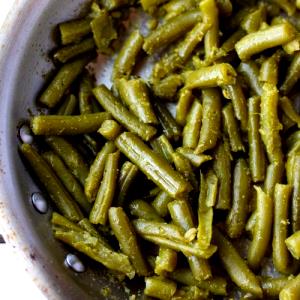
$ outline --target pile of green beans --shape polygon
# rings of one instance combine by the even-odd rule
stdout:
[[[300,16],[300,1],[181,0],[100,0],[92,2],[89,12],[81,18],[58,24],[60,43],[53,57],[57,67],[57,73],[38,97],[38,104],[49,109],[50,114],[30,116],[30,126],[35,137],[33,144],[20,144],[20,153],[51,200],[55,211],[51,220],[54,237],[103,265],[120,279],[135,281],[137,277],[144,277],[144,295],[164,300],[188,299],[263,299],[300,300],[300,115],[296,108],[297,84],[300,78],[300,29],[297,20]],[[98,53],[113,58],[112,87],[96,82],[86,65],[96,59]],[[148,33],[144,34],[130,23],[124,35],[124,25],[130,11],[147,16]],[[138,71],[145,60],[153,72],[146,78],[140,77]]]

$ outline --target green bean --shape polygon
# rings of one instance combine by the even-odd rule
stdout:
[[[80,114],[89,114],[93,112],[93,110],[91,102],[93,102],[93,95],[92,91],[93,83],[92,79],[88,73],[84,73],[80,81],[79,90],[79,108]]]
[[[261,108],[260,127],[260,131],[263,142],[266,148],[266,151],[270,162],[279,162],[283,160],[283,156],[281,148],[281,140],[279,132],[282,128],[282,126],[278,119],[277,110],[277,106],[279,98],[278,93],[276,86],[271,84],[265,83],[263,86],[263,90],[261,98]]]
[[[175,300],[201,300],[208,299],[209,296],[209,292],[201,289],[196,286],[184,286],[177,290],[172,299]]]
[[[253,236],[254,232],[254,230],[256,223],[257,212],[255,211],[253,211],[246,224],[245,229],[247,231],[250,233],[250,236]]]
[[[158,6],[163,3],[167,1],[168,0],[141,0],[141,4],[144,11],[151,13],[154,12],[154,11],[157,7]]]
[[[82,41],[78,43],[66,46],[60,49],[54,54],[54,58],[63,63],[65,63],[71,59],[81,54],[91,51],[95,48],[95,44],[93,39],[91,38],[87,38]]]
[[[147,297],[148,296],[154,297],[159,299],[166,300],[171,299],[174,294],[175,294],[177,287],[176,283],[168,279],[162,277],[156,276],[152,277],[149,277],[145,278],[146,288],[145,286],[144,293]]]
[[[294,14],[296,10],[296,8],[295,3],[291,2],[288,0],[272,0],[272,2],[274,2],[276,4],[290,16],[294,15]]]
[[[236,43],[235,48],[240,59],[243,61],[250,59],[252,55],[259,53],[265,50],[285,44],[292,40],[295,36],[295,30],[293,26],[287,23],[286,24],[282,24],[271,26],[263,30],[260,30],[256,32],[250,33],[244,37]]]
[[[216,150],[215,157],[213,164],[213,168],[219,181],[219,191],[217,203],[216,208],[219,209],[230,209],[231,205],[231,156],[229,146],[227,141],[223,142],[225,143],[220,143]]]
[[[273,240],[272,244],[273,250],[273,261],[274,265],[278,272],[287,273],[290,259],[287,247],[285,244],[285,241],[287,237],[288,230],[289,202],[290,197],[292,192],[292,188],[290,185],[276,184],[275,188],[274,197],[274,213],[273,236]]]
[[[216,1],[219,11],[220,14],[226,16],[230,16],[232,13],[233,8],[232,4],[230,0],[218,0]]]
[[[46,89],[42,94],[39,99],[40,102],[50,108],[54,107],[59,103],[65,92],[70,86],[82,71],[89,60],[87,57],[86,57],[66,64],[62,66],[55,76]]]
[[[90,22],[90,18],[84,18],[82,19],[74,20],[59,24],[59,30],[62,44],[65,45],[67,44],[79,42],[84,37],[91,32]]]
[[[219,45],[219,12],[215,0],[205,0],[204,3],[206,3],[206,7],[207,8],[203,9],[203,3],[201,6],[204,11],[202,12],[206,13],[206,22],[212,26],[210,28],[205,35],[204,41],[205,59],[209,61],[212,60],[217,52]]]
[[[108,140],[115,140],[117,136],[121,133],[121,127],[116,121],[107,119],[109,120],[106,120],[102,123],[100,129],[99,127],[98,133],[99,133]]]
[[[89,172],[88,168],[81,155],[68,141],[61,137],[53,136],[48,136],[44,139],[52,149],[64,162],[71,172],[79,181],[83,185],[85,184],[85,180],[87,177]]]
[[[246,82],[247,84],[251,89],[254,94],[255,95],[259,95],[259,97],[262,93],[262,88],[258,79],[259,77],[259,70],[257,64],[253,61],[249,61],[247,62],[243,62],[239,65],[238,70],[238,71],[242,76]]]
[[[57,113],[57,115],[73,115],[76,109],[76,107],[78,104],[77,98],[72,94],[70,94],[62,104],[58,110]]]
[[[290,280],[286,285],[281,291],[279,295],[279,299],[282,300],[297,300],[298,297],[300,292],[300,273],[298,276]]]
[[[130,0],[101,0],[101,4],[108,10],[110,11],[132,3],[134,3],[134,1]]]
[[[186,12],[175,17],[160,26],[146,37],[143,48],[147,54],[153,54],[155,50],[167,46],[174,41],[179,38],[183,35],[199,22],[201,18],[201,13],[195,9],[190,11]]]
[[[213,209],[214,208],[210,207],[203,211],[199,210],[198,213],[198,231],[197,236],[198,244],[201,249],[207,249],[211,244],[212,235],[213,223]]]
[[[188,71],[184,73],[186,88],[192,89],[197,88],[205,88],[216,87],[226,85],[235,84],[237,75],[235,71],[231,65],[227,63],[220,63],[215,65],[206,67],[199,68],[198,70],[192,71]]]
[[[298,142],[296,146],[297,146],[294,153],[293,149],[291,153],[288,153],[287,161],[285,166],[286,168],[286,172],[287,182],[292,185],[293,185],[294,181],[295,169],[295,162],[297,161],[297,157],[298,157],[300,153],[299,150],[300,146],[300,142]]]
[[[116,146],[134,163],[139,167],[142,172],[146,174],[146,176],[157,184],[161,188],[167,192],[171,197],[175,197],[184,198],[191,189],[191,187],[181,176],[178,172],[174,171],[170,165],[162,158],[145,145],[137,136],[131,133],[127,132],[120,135],[116,140]]]
[[[143,257],[139,246],[137,240],[135,233],[129,220],[127,216],[121,207],[111,207],[108,212],[109,222],[112,229],[119,243],[122,252],[127,255],[133,266],[136,272],[140,276],[147,276],[149,272],[146,262]]]
[[[298,140],[299,142],[300,136],[300,130],[299,130],[297,131],[296,131],[289,136],[286,141],[287,150],[290,154],[291,153],[295,145],[297,145]]]
[[[282,47],[285,52],[289,55],[295,55],[300,49],[300,38],[299,34],[298,34],[295,39],[286,44]]]
[[[280,91],[285,95],[287,95],[292,89],[300,78],[300,52],[296,53],[292,60],[291,64],[290,64],[286,74],[284,82],[280,88]]]
[[[122,100],[128,107],[130,111],[144,123],[157,124],[158,122],[152,107],[149,96],[147,86],[142,80],[138,79],[126,80],[125,78],[121,78],[121,79],[117,81],[117,86],[119,94]]]
[[[122,105],[118,99],[114,97],[111,91],[104,85],[100,85],[93,90],[95,96],[104,109],[111,113],[114,118],[122,125],[126,128],[136,133],[145,140],[147,141],[153,137],[156,133],[156,129],[149,125],[143,123],[139,121],[137,117],[130,112]]]
[[[69,219],[73,221],[80,221],[83,217],[82,213],[77,205],[70,196],[67,191],[63,185],[57,177],[54,172],[46,162],[31,145],[27,144],[22,144],[20,150],[30,165],[34,172],[54,203],[58,210],[65,216]]]
[[[271,233],[273,218],[273,202],[271,197],[265,193],[263,191],[260,187],[255,187],[257,194],[256,211],[257,215],[256,216],[256,223],[254,229],[253,238],[249,248],[248,255],[248,262],[249,266],[254,269],[258,268],[262,260],[266,253],[269,243],[271,237]]]
[[[172,0],[163,5],[163,9],[166,13],[166,15],[164,17],[165,20],[168,20],[183,13],[196,7],[196,1],[194,0]]]
[[[34,116],[31,120],[31,126],[32,130],[35,135],[73,135],[89,133],[94,132],[99,128],[104,121],[108,120],[111,116],[110,114],[105,112],[89,114],[74,116],[46,115]]]
[[[170,278],[184,285],[191,286],[197,286],[202,289],[210,291],[212,294],[216,295],[225,296],[227,295],[226,288],[227,284],[226,280],[222,277],[215,276],[210,279],[204,280],[196,280],[193,275],[189,269],[178,269],[168,275]]]
[[[251,178],[250,177],[250,172],[247,165],[246,161],[243,159],[239,159],[236,164],[234,169],[233,182],[233,194],[232,207],[227,217],[226,223],[226,227],[227,233],[230,238],[236,238],[240,237],[243,232],[245,227],[248,210],[250,195],[249,196]]]
[[[295,233],[290,236],[291,237],[286,238],[286,234],[285,237],[285,244],[283,245],[285,248],[286,251],[288,249],[291,254],[292,254],[294,258],[298,260],[300,257],[300,249],[299,245],[300,241],[300,231],[296,231]],[[286,231],[285,233],[287,233]]]
[[[171,217],[174,223],[185,231],[187,232],[192,229],[195,228],[194,219],[192,212],[190,207],[186,201],[178,200],[174,200],[168,204],[168,208],[170,212]],[[189,256],[188,259],[189,265],[195,279],[198,280],[206,280],[212,276],[210,267],[208,261],[204,259],[195,257],[196,256]]]
[[[245,262],[240,256],[232,244],[219,230],[215,228],[214,233],[214,241],[218,247],[218,251],[219,257],[225,269],[229,275],[231,279],[241,290],[245,291],[262,298],[262,290],[259,281],[249,268]]]
[[[187,120],[183,131],[183,147],[195,149],[197,145],[199,140],[199,138],[201,125],[202,113],[202,107],[201,103],[197,100],[196,99],[193,103],[191,108],[187,116]]]
[[[293,276],[289,276],[288,278],[287,276],[285,277],[274,278],[264,277],[260,278],[261,284],[264,294],[265,297],[276,298],[278,299],[279,294],[282,289],[286,286],[291,279],[293,279]]]
[[[63,216],[56,212],[53,212],[52,215],[51,221],[53,230],[54,229],[67,230],[75,231],[73,232],[78,232],[82,231],[82,228],[78,225],[74,223],[67,218]]]
[[[239,132],[238,128],[238,124],[234,114],[233,104],[229,103],[222,109],[222,113],[224,122],[224,127],[227,134],[229,138],[231,149],[233,152],[237,152],[241,151],[245,152],[245,149],[243,145],[242,139]]]
[[[175,150],[178,152],[188,159],[194,167],[199,167],[204,163],[211,160],[212,158],[211,156],[202,154],[195,154],[193,150],[191,149],[186,148],[182,147],[180,147]]]
[[[158,153],[163,157],[170,163],[173,163],[173,159],[172,155],[174,151],[174,150],[170,142],[167,137],[163,134],[157,138],[153,139],[150,143],[154,151]]]
[[[297,124],[298,128],[300,128],[300,116],[296,111],[291,101],[288,97],[281,97],[279,101],[280,108],[282,109],[286,116],[288,116],[291,120]]]
[[[241,129],[245,132],[247,131],[248,126],[247,121],[248,123],[248,116],[246,99],[244,95],[243,91],[238,81],[235,85],[231,85],[225,86],[221,89],[223,89],[223,96],[226,98],[231,100],[234,110],[236,118],[240,121],[241,125]]]
[[[85,189],[85,193],[87,197],[90,201],[93,201],[96,197],[97,193],[103,174],[105,163],[107,159],[108,154],[109,154],[115,151],[115,146],[113,142],[107,142],[101,150],[97,155],[94,161],[91,166],[88,174],[85,180],[85,184],[84,185]]]
[[[152,205],[158,214],[162,217],[163,217],[167,216],[168,212],[168,204],[175,199],[171,198],[168,193],[164,191],[162,191],[158,193],[158,194],[155,198],[152,203]]]
[[[238,29],[226,40],[224,42],[219,50],[219,52],[223,55],[221,56],[226,56],[227,54],[235,49],[235,45],[241,38],[245,36],[246,32],[244,30],[240,29]]]
[[[135,165],[128,161],[126,161],[122,166],[120,171],[120,175],[118,181],[119,193],[117,199],[117,204],[122,207],[124,203],[128,194],[128,192],[130,188],[133,184],[138,174],[138,169]]]
[[[182,174],[182,175],[192,186],[195,191],[197,191],[198,187],[198,182],[196,177],[189,160],[186,158],[181,154],[177,152],[174,152],[172,155],[174,164],[176,168],[177,171]]]
[[[207,150],[209,150],[215,147],[220,133],[221,119],[221,102],[220,95],[217,89],[202,89],[203,105],[203,113],[202,126],[200,132],[200,136],[198,144],[195,150],[195,154],[199,154]]]
[[[142,48],[142,47],[144,40],[142,36],[139,32],[138,30],[134,31],[133,31],[125,41],[116,58],[114,63],[113,72],[113,78],[118,78],[123,76],[127,77],[130,76],[135,65],[139,54]]]
[[[164,276],[167,272],[171,272],[175,270],[177,262],[177,252],[171,249],[160,247],[159,250],[158,256],[156,257],[155,264],[155,268],[154,272],[158,275],[160,275]]]
[[[42,156],[52,168],[57,176],[61,181],[70,194],[73,198],[80,206],[87,213],[89,213],[91,209],[91,206],[87,199],[81,186],[74,176],[72,174],[67,168],[64,164],[60,157],[55,154],[52,152],[47,152],[42,155]]]
[[[147,203],[146,201],[137,199],[139,200],[137,200],[132,201],[129,205],[129,207],[131,215],[132,215],[139,218],[147,220],[151,220],[161,222],[163,222],[163,220],[155,210],[154,207]]]
[[[281,53],[277,52],[275,54],[268,58],[262,63],[259,76],[259,81],[263,83],[269,83],[275,85],[279,84],[278,83],[278,75],[279,77],[278,71],[279,73],[278,66],[280,58],[280,54]]]
[[[79,251],[85,254],[94,260],[102,264],[109,269],[117,271],[122,273],[126,275],[131,279],[135,276],[135,272],[129,261],[128,257],[126,255],[119,253],[113,251],[102,243],[99,239],[85,231],[77,231],[57,229],[54,228],[54,236],[58,239],[69,245]]]
[[[291,216],[292,222],[292,228],[293,232],[299,231],[300,229],[300,155],[296,155],[294,162],[293,172],[293,174],[294,172],[292,186],[293,184],[292,203],[292,218]]]
[[[93,19],[90,24],[93,35],[94,40],[98,50],[101,52],[105,53],[109,53],[108,48],[111,42],[111,41],[116,39],[118,35],[113,23],[112,17],[110,16],[106,10],[99,10],[96,15]]]
[[[270,164],[267,168],[266,175],[266,176],[264,184],[264,190],[272,199],[274,192],[275,186],[277,183],[281,183],[283,177],[284,171],[284,164],[281,162],[278,162]]]
[[[180,88],[183,84],[183,80],[181,75],[176,74],[172,74],[167,77],[161,80],[155,80],[154,79],[152,88],[155,95],[161,99],[165,99],[169,101],[174,101],[178,88]]]
[[[173,117],[169,111],[163,104],[159,102],[155,102],[154,105],[157,117],[163,129],[163,131],[166,136],[169,140],[178,140],[181,135],[181,127],[177,124],[175,119]]]
[[[118,171],[118,165],[120,153],[118,152],[107,155],[107,159],[105,165],[104,171],[103,178],[98,191],[97,196],[89,217],[90,222],[94,224],[98,224],[105,225],[107,220],[108,215],[108,211],[112,203],[114,197],[117,179]]]
[[[266,21],[266,9],[265,5],[259,5],[258,8],[253,11],[249,12],[243,19],[241,23],[241,28],[245,30],[248,34],[249,33],[255,32],[259,30],[262,23]]]
[[[176,120],[179,125],[183,126],[186,124],[186,120],[189,110],[194,98],[191,90],[184,87],[179,92],[179,98],[176,107]]]

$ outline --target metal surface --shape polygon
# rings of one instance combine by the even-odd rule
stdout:
[[[84,273],[76,273],[64,265],[66,254],[72,251],[53,239],[49,223],[51,209],[45,214],[38,214],[31,202],[31,194],[39,190],[28,174],[18,154],[17,124],[21,120],[29,117],[29,109],[34,112],[34,102],[44,83],[44,75],[49,73],[53,66],[47,56],[48,52],[54,45],[52,38],[52,30],[55,24],[78,15],[84,0],[42,0],[20,0],[15,2],[13,9],[0,31],[0,101],[1,105],[0,118],[0,214],[1,230],[7,243],[15,250],[16,254],[23,258],[23,267],[29,272],[31,277],[49,299],[73,299],[125,299],[124,288],[114,280],[107,276],[103,268],[98,264],[80,256],[86,268]],[[111,287],[111,297],[103,297],[101,291],[103,287]]]

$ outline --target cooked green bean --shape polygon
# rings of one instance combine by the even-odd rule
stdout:
[[[117,98],[115,98],[111,91],[104,85],[100,85],[93,90],[95,96],[103,108],[112,114],[113,117],[122,125],[129,130],[138,134],[142,138],[147,141],[153,137],[156,133],[156,129],[153,127],[142,122],[134,115],[123,106]]]
[[[67,168],[59,156],[52,152],[45,152],[42,156],[48,163],[52,168],[57,176],[61,181],[65,187],[72,196],[75,201],[79,204],[86,213],[89,213],[91,209],[91,206],[86,197],[84,193],[83,189],[79,183],[69,170]]]
[[[184,286],[179,289],[177,289],[177,290],[173,297],[173,300],[185,300],[183,299],[190,300],[196,300],[196,299],[200,300],[204,299],[208,299],[209,295],[209,292],[205,290],[201,289],[196,286]]]
[[[159,121],[163,129],[163,131],[166,136],[169,140],[178,140],[181,135],[181,128],[173,117],[171,113],[169,111],[163,104],[159,102],[155,102],[154,105],[156,114]]]
[[[164,221],[155,210],[154,207],[147,203],[146,201],[137,199],[139,200],[137,200],[132,201],[129,205],[130,213],[134,216],[142,219],[156,221],[160,222],[164,222]]]
[[[219,50],[220,54],[217,55],[225,56],[235,49],[235,45],[240,39],[246,35],[246,32],[240,28],[237,30],[226,40],[224,42]]]
[[[235,71],[231,65],[227,63],[220,63],[215,65],[206,67],[199,68],[198,70],[192,71],[188,71],[184,73],[186,88],[192,89],[197,88],[206,88],[222,86],[226,85],[235,84],[237,75]]]
[[[111,207],[108,212],[109,222],[112,229],[119,243],[121,251],[128,256],[136,272],[140,276],[147,276],[149,273],[148,268],[146,262],[143,257],[139,246],[137,240],[135,233],[129,220],[127,216],[121,207]]]
[[[248,113],[249,117],[248,122],[248,132],[249,154],[249,163],[253,182],[259,182],[263,181],[265,177],[266,161],[263,145],[259,131],[260,117],[260,99],[257,95],[248,99]]]
[[[91,102],[93,102],[93,92],[92,94],[93,83],[92,79],[88,73],[84,73],[80,81],[79,90],[79,108],[80,114],[89,114],[93,112],[93,108]]]
[[[266,21],[266,9],[265,5],[259,5],[258,8],[253,11],[249,12],[243,19],[241,23],[241,28],[245,30],[248,33],[250,33],[258,31],[262,23]]]
[[[168,204],[172,201],[174,200],[168,193],[162,190],[162,191],[158,193],[158,194],[155,198],[152,203],[152,205],[158,214],[162,217],[163,217],[167,216],[168,212]]]
[[[297,53],[296,53],[292,60],[292,61],[287,71],[284,82],[280,88],[281,92],[286,95],[287,94],[290,92],[300,78],[300,52],[299,52]]]
[[[293,172],[293,174],[294,172],[292,186],[293,184],[292,203],[292,218],[291,216],[292,222],[292,228],[293,232],[300,230],[300,155],[296,155],[294,162]]]
[[[97,155],[94,161],[91,166],[88,174],[85,180],[85,184],[84,185],[85,189],[85,193],[89,200],[92,201],[96,198],[97,193],[103,174],[105,163],[107,159],[107,155],[115,151],[115,146],[113,142],[107,142],[101,150]]]
[[[109,119],[111,117],[110,113],[102,112],[101,113],[87,114],[75,116],[45,115],[34,116],[31,120],[31,126],[32,130],[35,135],[73,135],[89,133],[97,131],[103,122]]]
[[[219,11],[220,14],[226,16],[230,16],[232,14],[233,6],[230,0],[216,0],[216,1]]]
[[[168,0],[141,0],[141,4],[144,11],[151,13],[161,4],[167,1]]]
[[[125,41],[116,58],[114,63],[113,74],[113,78],[118,78],[122,76],[126,77],[130,76],[135,65],[139,54],[142,48],[144,40],[142,36],[139,32],[138,30],[134,31],[130,34],[130,35]]]
[[[221,119],[221,102],[220,95],[217,89],[203,89],[202,92],[203,101],[202,126],[200,132],[200,136],[198,144],[195,150],[195,154],[199,154],[207,150],[209,150],[215,147],[220,133]]]
[[[183,85],[183,80],[181,75],[176,74],[172,74],[167,77],[161,80],[155,80],[154,79],[152,88],[154,93],[158,98],[165,99],[169,101],[173,101],[177,99],[175,98],[177,90]]]
[[[176,107],[176,120],[179,125],[184,126],[186,123],[186,119],[190,108],[193,102],[193,100],[194,98],[191,90],[184,87],[179,92],[179,98]]]
[[[290,280],[287,284],[281,291],[279,295],[279,299],[282,300],[297,300],[300,292],[300,273],[298,276]]]
[[[171,299],[174,294],[175,294],[177,287],[176,283],[168,279],[162,277],[156,276],[152,277],[149,277],[145,278],[146,288],[145,286],[144,293],[147,297],[148,296],[154,297],[159,299],[166,300]]]
[[[174,150],[170,142],[167,137],[163,134],[157,138],[153,139],[150,143],[154,151],[155,151],[163,156],[169,163],[173,163],[173,159],[172,155],[174,151]]]
[[[254,229],[252,241],[249,248],[248,255],[248,263],[251,268],[256,269],[258,268],[262,260],[266,253],[269,243],[271,237],[271,233],[273,220],[273,201],[271,197],[265,193],[263,191],[260,187],[255,187],[257,193],[256,210],[256,223]]]
[[[183,142],[182,140],[183,147],[194,149],[197,145],[198,144],[201,126],[202,114],[202,106],[200,102],[201,101],[195,100],[194,101],[190,110],[187,116],[187,118],[185,126],[183,130]]]
[[[290,16],[294,14],[296,10],[295,1],[283,0],[273,0],[270,2],[274,2],[276,4]]]
[[[240,256],[232,244],[219,230],[215,228],[214,231],[214,241],[218,247],[218,251],[219,257],[225,269],[234,283],[245,292],[248,292],[261,298],[262,298],[262,290],[259,281],[256,277],[248,267],[246,263]]]
[[[20,148],[21,152],[24,156],[37,176],[39,180],[48,193],[50,197],[59,211],[70,220],[75,221],[80,221],[83,217],[82,213],[77,205],[70,196],[65,188],[61,182],[57,177],[54,172],[46,162],[31,145],[27,144],[23,144]]]
[[[58,110],[57,113],[57,115],[63,115],[67,116],[68,115],[73,115],[76,110],[76,108],[78,104],[77,98],[72,94],[70,94],[62,104]]]
[[[82,156],[68,141],[61,137],[55,136],[48,136],[44,138],[47,143],[53,150],[64,162],[71,172],[79,181],[83,185],[85,184],[85,180],[88,176],[89,170]]]
[[[128,161],[126,161],[122,166],[120,171],[120,175],[118,181],[119,193],[117,199],[117,204],[122,207],[124,203],[128,194],[128,192],[134,181],[135,180],[139,170],[138,169],[135,165]]]
[[[146,53],[151,54],[159,48],[165,47],[183,35],[199,22],[201,19],[201,15],[200,11],[194,10],[186,12],[175,17],[160,26],[148,35],[145,40],[143,47]]]
[[[268,277],[264,277],[260,278],[261,284],[263,291],[265,297],[277,298],[278,297],[280,292],[288,283],[292,278],[293,280],[293,276],[287,276],[285,277],[274,278]]]
[[[285,273],[287,272],[290,261],[290,259],[287,247],[285,244],[288,232],[288,224],[289,210],[290,204],[289,206],[290,197],[292,192],[292,188],[290,185],[276,184],[274,194],[274,212],[273,235],[273,239],[272,243],[273,251],[273,261],[274,265],[278,272]]]
[[[91,38],[87,38],[80,42],[79,43],[66,46],[60,49],[54,54],[54,58],[63,63],[65,63],[71,59],[81,54],[91,51],[95,48],[95,44],[93,39]]]
[[[239,66],[238,71],[251,89],[254,94],[254,95],[258,95],[260,96],[262,92],[262,88],[259,81],[259,69],[257,65],[254,61],[250,61],[246,62],[242,62]]]
[[[275,54],[265,60],[262,64],[260,70],[259,77],[259,81],[263,83],[269,83],[275,85],[279,84],[278,83],[279,70],[278,66],[280,58],[280,54],[281,53],[277,52]]]
[[[267,167],[266,176],[264,183],[264,191],[271,197],[273,197],[275,186],[277,183],[281,183],[282,181],[283,176],[284,172],[284,164],[281,162],[277,162],[279,163],[273,163],[271,164]]]
[[[177,252],[171,249],[160,247],[159,250],[158,256],[156,257],[155,264],[155,268],[154,272],[158,275],[160,275],[164,276],[167,272],[171,272],[175,270],[177,263]]]
[[[184,180],[178,172],[174,171],[170,165],[162,158],[149,148],[133,133],[125,132],[118,137],[115,142],[117,147],[121,150],[121,152],[125,155],[134,163],[138,166],[141,170],[145,174],[160,187],[168,193],[172,197],[186,197],[188,192],[191,190],[191,186]]]
[[[119,94],[122,100],[128,107],[130,111],[144,123],[157,124],[158,122],[152,107],[149,96],[147,86],[143,81],[139,79],[135,79],[127,80],[124,78],[117,80],[117,86]]]
[[[80,40],[91,32],[90,21],[92,21],[88,18],[84,18],[82,19],[74,20],[59,24],[59,30],[62,44],[65,45],[67,44],[79,42]]]
[[[291,153],[288,153],[286,165],[285,164],[286,172],[287,182],[292,185],[293,185],[294,181],[295,169],[294,171],[295,163],[297,160],[298,155],[299,157],[300,151],[299,152],[300,145],[300,141],[296,146],[295,152],[294,153],[293,149]]]
[[[238,124],[234,114],[233,104],[229,103],[222,110],[222,114],[224,123],[224,127],[227,134],[229,138],[230,145],[233,152],[243,151],[244,152],[245,151],[238,127]]]
[[[105,225],[107,220],[108,215],[108,211],[112,203],[114,197],[117,179],[118,169],[118,165],[120,153],[116,152],[107,155],[107,159],[105,165],[104,171],[103,178],[98,191],[97,196],[89,217],[90,222],[94,224],[98,224]]]
[[[292,40],[295,36],[295,28],[287,22],[286,24],[282,24],[271,26],[263,30],[260,30],[256,32],[250,33],[244,37],[236,43],[235,48],[239,57],[242,61],[246,61],[253,55],[268,49],[282,45],[287,43]]]
[[[105,53],[109,53],[108,48],[109,47],[111,42],[117,38],[117,32],[114,26],[112,17],[110,16],[106,10],[99,10],[96,15],[93,19],[90,24],[93,35],[94,40],[98,50],[101,52]]]
[[[216,150],[215,157],[213,164],[213,168],[219,180],[219,191],[217,203],[216,208],[218,209],[222,209],[226,210],[231,208],[231,156],[228,142],[226,140],[224,143],[220,143]]]
[[[234,169],[233,180],[233,192],[232,207],[227,217],[226,223],[227,227],[226,226],[227,233],[230,238],[236,238],[240,237],[244,230],[247,216],[248,212],[248,208],[250,196],[250,181],[251,183],[250,173],[246,161],[243,159],[239,159],[236,164]]]
[[[88,63],[89,59],[86,57],[66,64],[62,66],[55,76],[46,89],[42,94],[39,99],[40,102],[50,108],[54,107],[59,103],[65,92],[70,86],[73,82],[83,70],[86,64]]]
[[[287,232],[285,229],[285,244],[282,244],[284,245],[286,251],[288,249],[295,259],[299,260],[300,256],[300,246],[299,248],[300,242],[300,231],[298,231],[291,235],[290,237],[286,238],[286,234]],[[284,225],[287,226],[287,225],[288,224]]]
[[[230,85],[222,87],[223,91],[223,96],[226,98],[231,100],[234,110],[236,118],[240,121],[241,125],[241,129],[246,132],[248,127],[247,121],[248,121],[247,103],[242,89],[239,83],[238,82],[234,85]]]
[[[210,291],[212,294],[216,295],[225,296],[227,295],[226,288],[227,284],[226,280],[222,277],[215,276],[210,279],[204,280],[196,280],[193,275],[191,271],[188,269],[178,269],[168,275],[170,278],[184,285],[191,286],[197,286],[202,289]]]
[[[279,121],[277,111],[278,107],[278,102],[279,98],[278,91],[275,85],[267,83],[263,84],[263,89],[261,99],[261,106],[260,127],[260,131],[263,143],[264,143],[268,157],[270,162],[281,162],[283,159],[283,154],[281,148],[281,140],[279,132],[283,127]]]
[[[199,167],[204,163],[211,160],[212,158],[211,156],[202,154],[195,154],[193,150],[187,148],[181,147],[177,148],[176,151],[180,153],[189,160],[194,167]]]
[[[102,136],[108,140],[115,140],[115,139],[121,132],[121,127],[117,122],[113,120],[107,119],[101,125],[101,126],[98,131]]]
[[[134,1],[130,0],[101,0],[101,4],[109,11],[114,10],[123,6],[127,5],[131,3],[134,3]]]
[[[283,111],[291,120],[297,124],[298,128],[300,128],[300,116],[296,111],[291,101],[288,97],[281,97],[279,101],[279,103],[280,107]]]

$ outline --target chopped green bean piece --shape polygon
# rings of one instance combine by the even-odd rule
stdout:
[[[176,283],[168,279],[162,277],[156,276],[152,277],[149,277],[145,278],[146,288],[145,286],[144,293],[145,295],[153,297],[160,299],[165,300],[171,299],[174,294],[175,294],[177,287]]]
[[[171,249],[160,247],[159,250],[158,256],[156,257],[155,264],[155,268],[154,272],[158,275],[160,275],[164,276],[167,272],[171,272],[175,270],[177,262],[177,252]]]
[[[212,157],[208,155],[200,154],[195,154],[193,150],[188,148],[180,147],[175,150],[180,153],[189,160],[194,167],[199,167],[204,163],[208,161],[212,160]]]
[[[292,172],[294,173],[292,185],[293,185],[292,202],[292,218],[291,216],[292,222],[292,228],[293,232],[299,231],[300,229],[300,155],[296,155]]]
[[[187,116],[190,108],[193,102],[193,100],[194,98],[191,90],[184,87],[179,92],[179,97],[178,102],[176,106],[176,120],[179,125],[184,126],[186,123]]]
[[[76,108],[78,104],[77,98],[72,94],[70,94],[62,104],[58,110],[57,113],[57,115],[63,115],[67,116],[69,115],[73,115],[76,110]]]
[[[297,300],[298,297],[300,292],[300,273],[298,276],[290,280],[287,284],[281,291],[279,295],[279,299],[282,300]]]
[[[142,219],[156,221],[160,222],[164,222],[164,221],[155,210],[154,207],[147,203],[146,201],[137,199],[137,200],[132,201],[129,205],[130,213],[134,216]]]
[[[279,74],[278,66],[280,58],[280,54],[281,53],[277,52],[275,54],[265,60],[262,64],[260,69],[259,80],[260,82],[265,83],[269,83],[275,85],[279,84],[278,83],[278,78]]]
[[[152,140],[150,143],[154,151],[162,155],[169,163],[173,163],[173,156],[174,150],[170,142],[167,137],[163,134],[157,138]]]
[[[286,95],[287,94],[290,92],[300,78],[300,52],[299,52],[297,53],[296,53],[292,60],[292,61],[287,71],[284,82],[280,88],[281,92]]]
[[[102,136],[109,140],[115,140],[117,136],[121,133],[121,127],[116,121],[107,119],[109,120],[105,120],[101,125],[101,126],[98,131]]]
[[[88,73],[84,73],[80,81],[79,90],[79,108],[80,114],[91,114],[93,111],[92,103],[93,101],[93,92],[92,94],[93,83],[92,79]]]
[[[177,98],[175,98],[178,88],[180,88],[183,84],[183,80],[181,75],[176,74],[172,74],[167,77],[161,80],[154,80],[153,85],[153,91],[156,96],[162,99],[165,99],[169,101],[173,101]]]
[[[152,204],[152,205],[158,214],[162,217],[163,217],[167,216],[168,212],[168,204],[174,200],[172,197],[170,197],[168,193],[164,191],[160,191],[153,201]]]
[[[278,278],[264,277],[260,278],[261,284],[263,291],[265,297],[275,298],[279,296],[280,291],[286,286],[291,279],[293,279],[293,278],[292,274],[291,276],[280,277]]]
[[[280,108],[282,109],[286,116],[288,116],[291,120],[297,124],[298,128],[300,128],[300,116],[296,111],[291,101],[288,97],[281,97],[279,101]]]

